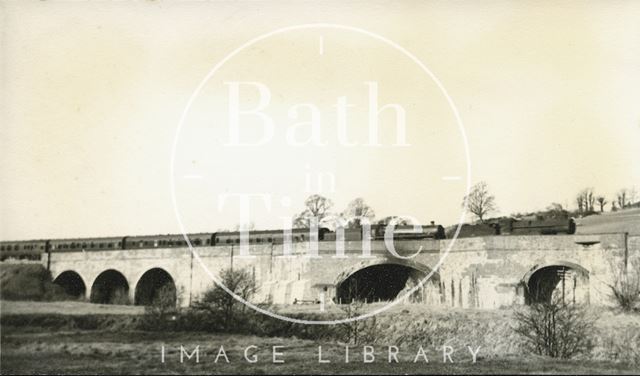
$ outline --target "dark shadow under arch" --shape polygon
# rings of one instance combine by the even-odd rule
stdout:
[[[140,278],[135,289],[135,305],[150,305],[163,294],[168,294],[162,298],[164,298],[172,300],[172,305],[176,305],[176,288],[174,280],[168,272],[160,268],[154,268],[145,272]]]
[[[336,303],[348,303],[352,301],[361,301],[367,303],[382,301],[390,301],[403,296],[429,274],[427,271],[399,263],[386,263],[382,262],[369,265],[345,275],[343,280],[336,284]],[[408,298],[415,302],[427,302],[427,293],[432,294],[428,290],[437,289],[437,275],[434,273],[429,280],[425,282],[423,288],[419,288]]]
[[[86,292],[86,286],[81,276],[77,272],[70,270],[65,271],[57,276],[53,283],[59,286],[63,289],[65,294],[72,298],[77,299],[84,299]]]
[[[95,280],[91,289],[90,301],[93,303],[108,304],[130,304],[128,295],[129,291],[129,285],[123,274],[118,271],[113,269],[109,269],[101,273]]]
[[[534,268],[528,273],[523,280],[525,287],[525,304],[550,303],[553,299],[567,303],[589,303],[589,272],[584,268],[577,264],[561,262]]]

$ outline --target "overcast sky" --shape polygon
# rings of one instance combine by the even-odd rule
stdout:
[[[43,238],[168,233],[180,232],[172,198],[173,185],[178,213],[187,231],[214,231],[238,224],[238,202],[230,201],[219,211],[220,194],[251,193],[271,195],[271,209],[256,201],[252,219],[259,228],[281,228],[282,217],[302,210],[308,176],[326,173],[335,178],[335,189],[322,191],[341,211],[352,198],[362,196],[379,215],[411,215],[424,222],[431,220],[447,225],[458,222],[470,159],[471,183],[486,180],[502,214],[541,209],[554,201],[574,207],[573,198],[581,188],[590,187],[611,199],[618,189],[640,184],[640,1],[549,2],[365,2],[184,2],[94,3],[2,1],[1,6],[0,221],[0,239]],[[267,113],[274,121],[274,137],[260,147],[229,147],[229,82],[261,82],[272,94]],[[405,109],[407,146],[397,148],[393,109],[380,114],[380,147],[368,147],[368,81],[377,83],[379,106],[394,103]],[[286,142],[287,130],[309,119],[309,107],[298,107],[298,119],[288,115],[296,104],[313,104],[319,111],[323,146],[294,147]],[[177,132],[181,117],[194,91],[216,64],[248,41],[284,27],[311,23],[340,24],[369,32],[321,27],[286,31],[254,43],[231,58],[204,85]],[[340,143],[335,103],[343,95],[350,101],[348,139],[360,145],[349,148]],[[376,34],[398,44],[426,66],[450,96],[465,128],[463,133],[441,88],[407,54],[371,35]],[[254,141],[264,135],[264,125],[254,116],[242,117],[242,136]],[[242,109],[255,107],[259,98],[256,86],[243,86]],[[301,139],[309,135],[303,124],[297,128]],[[171,171],[174,142],[176,147],[174,176]]]

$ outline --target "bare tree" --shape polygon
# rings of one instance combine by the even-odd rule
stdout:
[[[576,197],[576,203],[578,207],[578,213],[589,213],[594,211],[595,197],[593,188],[586,188],[580,191]]]
[[[582,354],[588,354],[594,346],[592,339],[594,332],[596,318],[590,314],[585,307],[573,304],[566,304],[557,298],[548,303],[538,303],[517,311],[513,314],[517,325],[513,330],[525,339],[525,346],[535,353],[552,357],[566,359]]]
[[[333,206],[333,202],[329,199],[323,196],[315,194],[308,197],[305,201],[305,209],[294,218],[294,227],[303,228],[310,227],[312,218],[316,218],[318,224],[319,223],[331,216],[330,210]]]
[[[244,314],[246,306],[238,301],[230,294],[217,284],[205,292],[202,297],[193,304],[195,309],[204,311],[209,313],[215,317],[220,317],[225,328],[230,328],[234,321]],[[252,298],[257,290],[256,280],[251,273],[244,269],[233,269],[229,268],[222,270],[220,277],[221,283],[229,290],[246,301]]]
[[[637,190],[635,186],[633,186],[627,190],[627,194],[628,200],[629,205],[635,204],[637,200],[637,196],[638,194]]]
[[[640,259],[637,258],[630,260],[627,265],[624,261],[617,263],[611,263],[614,274],[614,281],[609,286],[611,290],[613,299],[615,300],[620,308],[625,311],[632,311],[640,308]]]
[[[367,319],[348,321],[339,326],[343,335],[344,341],[349,344],[357,345],[363,343],[371,343],[375,341],[378,330],[377,322],[375,316]],[[337,305],[345,314],[344,319],[351,319],[362,315],[366,304],[366,299],[354,299],[359,296],[357,283],[350,283],[348,287],[348,296],[352,298],[351,302]]]
[[[345,210],[341,215],[348,220],[348,227],[359,227],[363,218],[365,218],[371,223],[375,216],[375,212],[370,206],[366,204],[362,198],[356,198],[350,202]]]
[[[584,206],[585,208],[584,196],[583,198],[582,194],[578,194],[576,197],[576,203],[578,210],[579,213],[583,213],[585,211]]]
[[[600,212],[604,212],[604,207],[608,202],[604,196],[598,196],[596,199],[598,203],[600,208]]]
[[[627,190],[623,188],[616,194],[616,198],[618,205],[618,206],[620,209],[624,209],[627,205]]]
[[[472,213],[477,216],[480,222],[484,222],[484,218],[488,213],[496,211],[497,209],[495,202],[495,197],[489,193],[486,182],[479,182],[472,187],[468,196],[466,196],[462,204],[463,208],[466,200],[468,210]]]

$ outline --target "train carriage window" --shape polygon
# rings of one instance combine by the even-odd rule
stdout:
[[[118,242],[117,245],[118,248],[121,248],[122,243],[120,242]]]
[[[238,237],[236,240],[235,238],[235,243],[238,244],[240,243],[240,239]]]
[[[231,239],[226,239],[226,242],[227,244],[231,243]]]
[[[4,246],[0,246],[0,251],[4,251]]]
[[[266,240],[269,242],[272,242],[273,240],[274,239],[270,237]]]
[[[206,239],[206,245],[210,245],[211,244],[211,240],[210,239]]]
[[[262,241],[262,239],[260,238],[258,238],[256,239],[257,243],[261,243]]]
[[[113,243],[109,243],[108,246],[108,248],[113,248]]]
[[[82,249],[87,248],[87,244],[86,243],[82,243],[82,248],[84,248]]]

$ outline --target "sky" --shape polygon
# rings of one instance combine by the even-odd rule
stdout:
[[[254,194],[249,219],[259,228],[281,228],[285,218],[302,210],[305,197],[316,192],[333,199],[335,211],[343,210],[351,199],[361,196],[380,216],[409,215],[424,223],[432,220],[445,225],[458,223],[462,214],[461,202],[467,186],[484,180],[495,197],[500,214],[538,210],[555,201],[573,209],[575,193],[588,186],[611,200],[619,188],[640,187],[640,22],[640,3],[632,1],[553,2],[549,1],[423,2],[414,1],[326,2],[157,1],[125,2],[0,1],[0,240],[195,232],[228,229],[241,222],[239,194]],[[262,115],[239,113],[239,130],[243,142],[262,145],[238,146],[230,142],[234,82],[238,90],[238,111],[250,111],[263,103]],[[372,82],[376,84],[378,108],[392,104],[377,115],[380,146],[370,146]],[[342,129],[337,105],[342,97],[350,106]],[[398,108],[403,108],[405,142],[398,142]],[[308,139],[323,145],[292,145]],[[325,185],[315,186],[317,176],[323,176]]]

